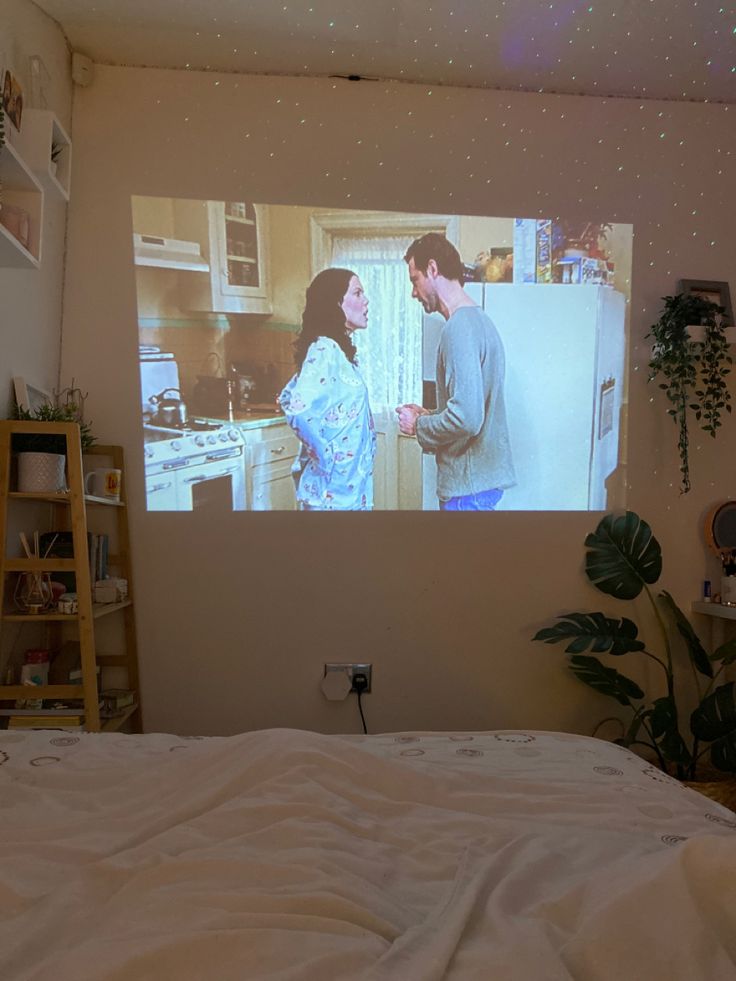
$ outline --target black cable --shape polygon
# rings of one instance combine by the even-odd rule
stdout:
[[[353,675],[352,680],[352,690],[356,692],[358,701],[358,705],[363,727],[363,731],[367,736],[368,732],[362,706],[362,694],[368,689],[368,681],[367,677],[364,673],[360,672]]]
[[[368,734],[365,718],[363,712],[361,698],[362,693],[358,690],[357,694],[359,711],[362,722],[364,734]]]

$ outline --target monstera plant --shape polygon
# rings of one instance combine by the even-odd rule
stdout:
[[[628,617],[613,618],[601,612],[563,614],[555,625],[540,630],[533,639],[550,644],[565,642],[570,668],[581,681],[617,702],[628,714],[616,743],[628,747],[646,747],[665,772],[682,780],[696,780],[700,764],[706,759],[717,770],[736,773],[736,707],[733,682],[723,681],[724,668],[736,661],[736,639],[725,642],[709,656],[690,623],[667,591],[655,593],[652,587],[658,582],[662,568],[661,549],[648,524],[632,511],[605,515],[594,532],[586,537],[586,576],[599,591],[622,601],[631,601],[644,592],[654,613],[659,635],[657,645],[651,645],[640,636],[638,626]],[[650,658],[656,666],[663,693],[651,698],[635,681],[598,658],[595,653],[617,658],[634,655]],[[697,705],[686,721],[685,706],[693,703]],[[672,644],[679,636],[681,644]]]

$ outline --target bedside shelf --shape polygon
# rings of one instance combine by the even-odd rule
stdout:
[[[715,603],[707,603],[700,601],[693,602],[691,607],[692,611],[708,616],[732,620],[736,620],[736,607]]]

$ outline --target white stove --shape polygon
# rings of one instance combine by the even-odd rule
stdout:
[[[145,447],[144,452],[146,464],[171,462],[175,466],[177,461],[204,456],[208,457],[224,448],[228,450],[238,447],[242,448],[244,441],[240,431],[235,427],[213,425],[204,432],[195,426],[175,429],[144,424]]]
[[[228,424],[219,425],[196,419],[177,427],[168,427],[151,424],[149,389],[162,383],[161,368],[165,366],[164,388],[179,388],[178,369],[172,355],[158,352],[153,361],[156,377],[152,378],[152,362],[142,357],[141,368],[146,493],[147,509],[159,511],[189,511],[209,507],[222,510],[246,510],[244,440],[238,428]]]

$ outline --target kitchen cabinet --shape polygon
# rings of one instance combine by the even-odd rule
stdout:
[[[5,214],[0,224],[0,267],[39,268],[42,256],[42,238],[45,192],[68,202],[71,171],[71,142],[54,114],[46,110],[26,109],[22,117],[22,128],[18,132],[5,118],[5,143],[0,149],[0,185],[2,189],[2,203]],[[52,149],[57,159],[52,161]]]
[[[174,212],[176,234],[179,239],[201,242],[203,256],[210,268],[205,272],[183,275],[180,279],[181,305],[183,309],[224,313],[269,315],[271,311],[268,247],[268,215],[264,206],[246,202],[221,201],[191,202],[176,200]]]
[[[396,415],[393,409],[384,408],[373,413],[377,442],[374,469],[374,510],[422,510],[422,494],[421,471],[423,454],[415,438],[400,435]]]
[[[134,612],[132,600],[127,515],[124,492],[119,502],[85,495],[79,426],[73,423],[48,423],[2,420],[0,424],[0,594],[5,601],[0,610],[0,631],[9,623],[33,623],[44,628],[47,635],[45,647],[58,650],[64,628],[73,628],[78,643],[81,677],[77,680],[30,687],[19,684],[0,684],[0,702],[32,698],[42,700],[43,727],[63,727],[60,718],[69,718],[71,710],[58,710],[54,717],[54,702],[82,702],[84,707],[77,710],[86,731],[115,730],[128,723],[139,732],[142,728]],[[61,435],[66,441],[67,490],[59,492],[23,492],[10,490],[11,455],[13,434],[32,434]],[[53,556],[50,544],[42,558],[40,547],[24,557],[7,556],[8,509],[11,504],[15,507],[25,504],[49,505],[48,526],[55,532],[65,532],[72,544],[72,557]],[[94,603],[89,555],[88,527],[105,526],[105,513],[113,518],[114,527],[109,539],[118,553],[108,556],[108,567],[128,583],[127,597],[117,602]],[[13,586],[23,574],[47,582],[52,573],[73,574],[78,607],[76,612],[60,612],[50,600],[49,586],[39,590],[44,602],[37,611],[12,606]],[[136,700],[119,715],[101,721],[99,708],[100,692],[97,675],[115,668],[116,687],[120,687],[119,678],[136,694]],[[99,653],[96,648],[96,622],[113,614],[122,615],[123,652]],[[110,460],[105,465],[124,471],[123,450],[116,446],[95,446],[88,452],[100,460]],[[5,709],[3,715],[14,714],[14,710]]]
[[[242,430],[245,439],[246,491],[247,506],[249,510],[296,510],[295,486],[291,473],[292,466],[299,452],[299,441],[286,423],[279,425]]]

